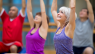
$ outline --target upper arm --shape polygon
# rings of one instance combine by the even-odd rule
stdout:
[[[76,18],[75,7],[74,7],[72,8],[71,8],[69,21],[68,24],[70,26],[66,26],[68,27],[75,28],[75,22]]]
[[[0,14],[0,18],[1,16],[2,22],[6,21],[4,20],[9,17],[5,10],[3,8]]]
[[[88,21],[92,29],[93,29],[94,25],[94,22],[91,22],[89,18]]]
[[[71,38],[73,38],[75,27],[75,8],[71,8],[70,16],[69,21],[69,22],[66,27],[66,29],[65,27],[66,31],[67,35]]]
[[[94,21],[94,15],[92,5],[90,1],[88,0],[86,0],[87,4],[87,8],[89,13],[88,16],[88,17],[90,20],[92,24]]]
[[[23,9],[21,10],[23,15],[25,15],[25,8],[21,8]]]
[[[34,26],[34,22],[33,15],[31,11],[27,10],[27,13],[30,26],[32,29]]]
[[[94,21],[94,14],[93,13],[89,13],[88,18],[89,18],[91,23],[95,22]]]
[[[34,26],[34,21],[32,11],[32,3],[31,5],[32,0],[27,0],[27,10],[28,20],[31,28],[35,27]]]
[[[0,14],[2,12],[3,8],[1,6],[0,10]]]
[[[41,13],[42,15],[41,14],[42,18],[42,26],[41,27],[45,28],[43,29],[48,29],[48,23],[47,19],[48,21],[45,9],[45,5],[43,0],[40,0]]]
[[[42,14],[42,27],[46,29],[48,29],[48,25],[46,12],[41,12]]]
[[[57,20],[57,11],[53,11],[51,12],[55,23],[56,23],[58,29],[59,26],[59,22]]]
[[[2,1],[2,0],[0,0],[0,14],[3,8],[2,7],[3,2]]]
[[[25,14],[26,3],[25,0],[22,0],[22,13]]]

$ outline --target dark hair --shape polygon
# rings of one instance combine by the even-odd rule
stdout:
[[[47,22],[48,26],[49,24],[49,18],[46,14]],[[42,15],[41,12],[39,12],[35,14],[41,16]],[[40,26],[41,28],[42,23],[41,21],[39,28]],[[36,27],[35,23],[34,25],[34,29]]]
[[[82,8],[87,10],[87,14],[88,16],[89,12],[87,8]]]

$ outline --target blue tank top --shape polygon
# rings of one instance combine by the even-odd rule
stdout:
[[[66,37],[65,31],[65,27],[64,27],[60,34],[56,34],[54,36],[54,40],[53,38],[55,47],[56,53],[57,54],[75,54],[73,52],[72,43],[72,39],[67,36]],[[57,33],[57,31],[61,28],[59,27],[56,32]]]

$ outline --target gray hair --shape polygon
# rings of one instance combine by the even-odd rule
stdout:
[[[71,9],[67,7],[64,6],[60,8],[59,11],[61,11],[65,14],[67,18],[65,22],[65,23],[69,22],[70,15]],[[77,17],[77,14],[75,12],[75,17]]]

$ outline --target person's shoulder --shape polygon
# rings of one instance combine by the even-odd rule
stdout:
[[[80,20],[78,16],[75,21],[76,21],[76,22]]]
[[[88,17],[87,21],[92,24],[94,24],[95,23],[95,19],[93,23],[91,22],[89,18]]]
[[[79,20],[79,17],[77,17],[76,20]]]

